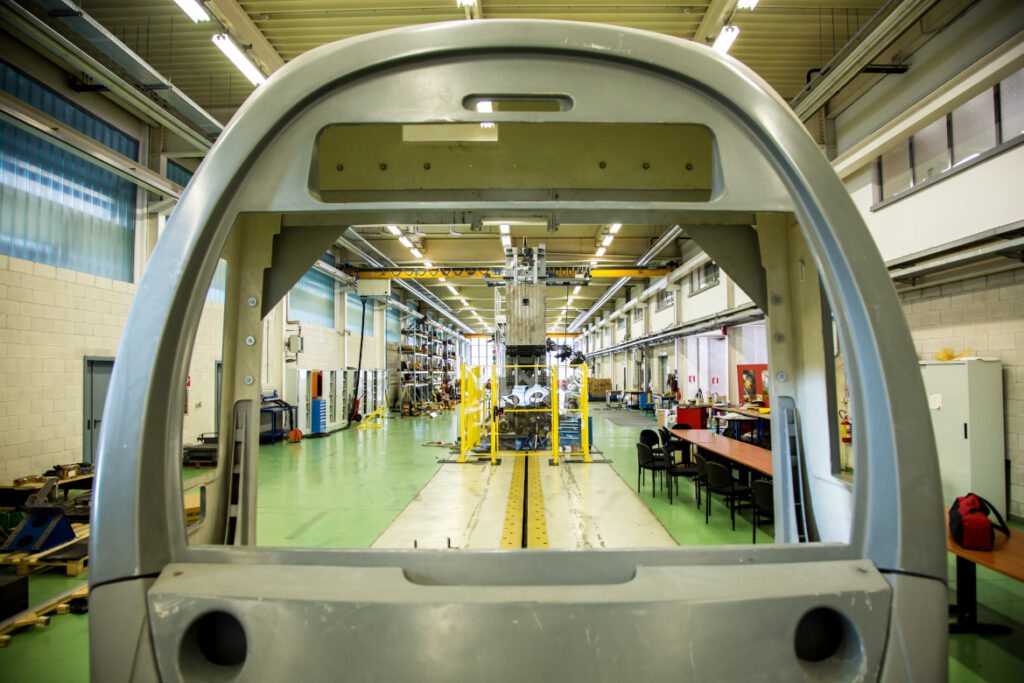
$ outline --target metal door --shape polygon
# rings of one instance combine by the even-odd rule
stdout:
[[[113,359],[93,359],[87,358],[85,362],[84,384],[83,419],[83,462],[96,463],[99,450],[99,437],[104,407],[114,363]]]

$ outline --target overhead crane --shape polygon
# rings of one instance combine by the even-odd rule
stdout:
[[[506,279],[506,269],[502,267],[443,267],[441,268],[350,268],[345,271],[360,279],[437,279],[442,277],[448,279],[482,278],[492,281],[500,281]],[[671,272],[672,267],[654,267],[632,266],[610,267],[566,266],[547,266],[546,271],[549,286],[557,286],[564,285],[566,280],[571,280],[577,284],[597,278],[618,278],[622,277],[643,278],[662,276]]]

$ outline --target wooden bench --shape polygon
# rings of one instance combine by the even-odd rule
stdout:
[[[953,609],[956,621],[948,626],[950,633],[972,633],[980,635],[996,635],[1009,633],[1011,629],[1006,625],[977,622],[977,601],[976,568],[978,564],[1020,581],[1024,581],[1024,536],[1012,529],[1009,538],[997,530],[993,551],[983,551],[966,549],[958,545],[953,539],[949,531],[947,513],[946,522],[947,549],[956,556],[956,604]]]

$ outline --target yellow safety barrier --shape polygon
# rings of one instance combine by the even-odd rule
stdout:
[[[462,366],[463,400],[461,408],[461,452],[459,462],[465,462],[470,455],[489,455],[493,464],[499,456],[515,457],[550,452],[554,464],[558,465],[560,458],[581,454],[585,462],[591,462],[589,443],[587,368],[585,364],[566,365]],[[519,405],[529,405],[524,394],[515,402],[506,407],[498,404],[502,386],[511,374],[513,387],[533,383],[549,393],[543,400],[549,405],[539,408],[515,407]],[[509,437],[526,438],[516,431],[515,425],[524,421],[539,433],[546,431],[547,437],[539,437],[542,444],[545,440],[550,445],[542,451],[516,443],[513,450],[508,449]],[[571,420],[579,416],[578,431],[569,450],[563,450],[559,431],[560,421]],[[561,388],[560,375],[571,386],[580,390],[577,398]],[[536,415],[539,419],[526,417],[516,420],[517,415]],[[542,413],[550,416],[547,420],[541,418]],[[519,379],[522,370],[527,379]],[[483,446],[486,437],[489,448]],[[485,386],[485,375],[490,386]],[[574,425],[568,428],[575,433]],[[502,437],[506,445],[502,449]]]
[[[357,426],[357,429],[379,429],[385,427],[386,411],[387,406],[385,405],[379,408],[361,421]]]
[[[465,462],[470,452],[479,447],[485,422],[488,417],[485,405],[485,391],[482,378],[484,368],[463,365],[461,369],[462,385],[462,399],[460,405],[460,420],[462,436],[461,440],[459,462]]]

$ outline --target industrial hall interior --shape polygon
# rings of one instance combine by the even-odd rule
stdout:
[[[360,680],[1024,681],[1024,2],[999,0],[0,0],[0,681]]]

